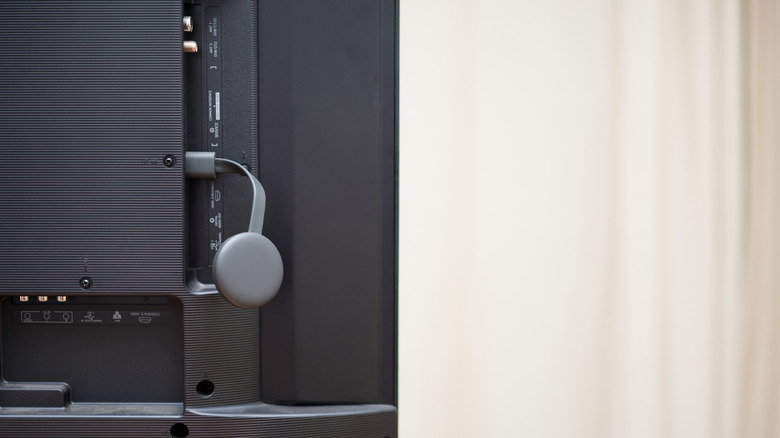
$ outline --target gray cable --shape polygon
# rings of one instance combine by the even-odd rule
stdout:
[[[232,160],[221,158],[215,158],[215,169],[217,173],[240,173],[248,177],[252,183],[254,195],[253,206],[248,231],[262,234],[266,201],[266,196],[265,191],[261,183],[242,165]]]
[[[261,183],[242,165],[232,160],[216,157],[214,152],[208,152],[188,151],[185,155],[185,173],[187,178],[196,178],[215,179],[217,173],[237,173],[249,177],[253,187],[253,206],[248,231],[262,234],[266,201],[266,196],[265,191]]]

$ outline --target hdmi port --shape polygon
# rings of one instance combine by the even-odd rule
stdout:
[[[151,322],[152,318],[152,317],[147,316],[143,316],[138,318],[141,323],[146,324]]]

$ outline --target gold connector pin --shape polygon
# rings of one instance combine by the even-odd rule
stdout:
[[[193,29],[192,18],[191,16],[184,16],[182,21],[183,27],[183,31],[186,32],[192,32]]]
[[[194,53],[198,52],[198,46],[196,42],[194,41],[186,40],[184,41],[183,42],[183,49],[184,53]]]

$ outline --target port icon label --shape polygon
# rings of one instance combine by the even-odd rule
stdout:
[[[119,309],[113,310],[83,310],[79,309],[67,310],[41,309],[43,310],[19,310],[13,312],[13,320],[15,324],[50,324],[59,325],[63,324],[76,325],[135,325],[139,326],[150,325],[170,325],[170,316],[168,311],[130,310]]]
[[[36,310],[28,310],[26,311],[18,311],[14,313],[14,321],[18,323],[27,324],[73,324],[73,311],[62,311],[44,310],[40,311]]]

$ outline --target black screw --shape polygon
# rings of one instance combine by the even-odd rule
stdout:
[[[90,277],[82,277],[80,280],[80,286],[85,289],[87,289],[91,287],[92,285],[92,281]]]
[[[174,156],[172,155],[166,155],[163,160],[165,166],[168,167],[172,167],[175,163],[176,161]]]

